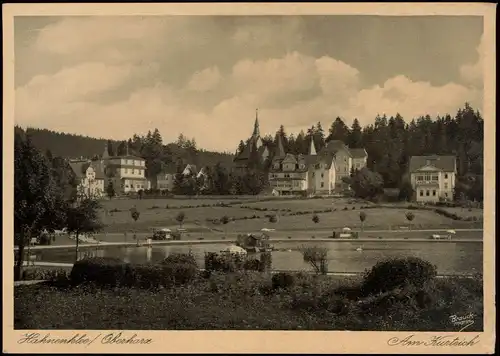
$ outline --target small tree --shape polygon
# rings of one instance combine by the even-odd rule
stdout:
[[[363,232],[364,228],[364,221],[365,221],[367,216],[365,212],[360,212],[359,214],[359,218],[361,222],[361,229]]]
[[[116,194],[113,183],[112,181],[109,181],[106,191],[109,198],[111,200]]]
[[[319,216],[316,214],[314,214],[312,218],[312,221],[316,224],[320,221]]]
[[[223,225],[224,225],[225,229],[225,235],[227,235],[227,231],[226,226],[229,222],[230,221],[229,217],[225,215],[226,216],[223,216],[220,220]]]
[[[270,215],[269,218],[269,222],[272,223],[276,223],[277,221],[277,216],[275,215]]]
[[[406,214],[406,218],[409,222],[409,226],[411,231],[411,226],[412,226],[411,222],[413,221],[415,217],[413,213],[411,212],[407,212]]]
[[[140,216],[140,212],[135,208],[137,207],[134,207],[130,209],[132,219],[134,220],[134,223],[136,223]],[[136,232],[134,228],[134,231],[133,238],[136,239]]]
[[[312,266],[316,274],[326,274],[328,269],[327,262],[327,252],[328,252],[327,248],[315,246],[301,246],[300,250],[303,256],[304,261]]]
[[[183,212],[179,212],[176,217],[176,220],[179,224],[180,228],[182,228],[182,225],[185,219],[185,213]]]
[[[82,234],[94,234],[101,230],[103,225],[100,221],[98,209],[100,208],[98,201],[88,198],[72,206],[67,208],[67,216],[66,221],[68,233],[72,233],[75,235],[76,245],[76,260],[78,260],[78,255],[79,239]]]

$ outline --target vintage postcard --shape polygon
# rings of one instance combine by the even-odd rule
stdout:
[[[4,353],[357,353],[402,354],[425,353],[476,354],[493,353],[495,338],[494,276],[495,156],[495,6],[491,4],[373,3],[304,4],[8,4],[3,6],[3,103],[3,215]]]

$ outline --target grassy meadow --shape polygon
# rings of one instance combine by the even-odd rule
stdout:
[[[431,209],[427,210],[408,209],[408,204],[386,204],[377,206],[370,202],[342,198],[298,199],[269,198],[258,201],[255,196],[229,199],[171,199],[119,199],[103,201],[102,219],[106,226],[104,231],[108,233],[121,233],[135,231],[144,233],[154,227],[162,227],[175,228],[180,226],[175,217],[182,211],[186,216],[182,226],[191,232],[218,233],[252,232],[264,228],[273,228],[279,231],[329,230],[340,229],[346,226],[358,231],[361,227],[359,215],[362,210],[366,213],[366,219],[363,225],[365,230],[394,230],[410,226],[405,214],[411,210],[415,217],[411,224],[411,229],[481,228],[482,209],[442,208],[461,217],[476,217],[478,221],[462,221],[438,214]],[[137,223],[132,220],[130,213],[133,206],[141,213]],[[216,221],[224,216],[228,216],[232,221],[225,226]],[[271,223],[266,215],[277,214],[277,222]],[[317,223],[311,221],[314,213],[320,218]],[[224,205],[220,206],[221,201]]]

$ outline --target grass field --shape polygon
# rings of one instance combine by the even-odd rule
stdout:
[[[255,202],[249,199],[228,199],[224,202],[230,206],[215,206],[219,201],[212,199],[143,199],[115,200],[102,202],[108,212],[101,215],[105,226],[104,232],[123,232],[138,231],[145,232],[154,227],[176,228],[180,225],[175,219],[180,212],[185,213],[184,227],[191,231],[201,231],[208,232],[212,229],[230,232],[249,232],[266,227],[284,231],[302,230],[339,229],[346,226],[356,230],[360,228],[359,212],[364,211],[367,217],[364,223],[365,229],[391,230],[410,225],[405,216],[408,211],[402,204],[401,207],[360,209],[373,205],[372,203],[336,198],[314,199],[275,199]],[[414,229],[479,227],[478,223],[459,221],[438,214],[431,210],[411,210],[415,217],[411,224]],[[458,215],[482,217],[482,209],[477,209],[445,208]],[[236,220],[226,225],[212,224],[212,220],[221,218],[227,216]],[[135,223],[130,216],[130,208],[135,206],[140,213],[140,219]],[[277,214],[279,220],[275,223],[270,223],[264,215]],[[313,212],[320,218],[318,224],[312,221]]]

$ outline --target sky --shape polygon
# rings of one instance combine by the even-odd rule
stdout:
[[[120,140],[158,128],[165,142],[175,141],[180,133],[195,139],[200,149],[234,152],[239,142],[251,136],[257,108],[262,135],[273,134],[283,124],[287,132],[296,134],[320,121],[325,131],[338,115],[350,126],[356,117],[362,126],[373,123],[377,114],[390,116],[400,113],[407,122],[417,116],[453,114],[467,102],[481,111],[483,102],[482,17],[464,16],[368,16],[331,15],[327,16],[180,16],[62,17],[16,17],[14,22],[15,78],[15,120],[17,125],[44,128],[57,131]]]

